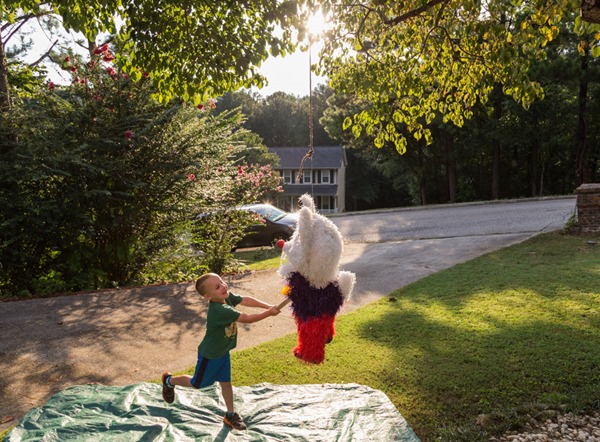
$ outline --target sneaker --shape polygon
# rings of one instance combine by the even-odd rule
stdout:
[[[174,387],[167,385],[166,382],[167,377],[171,375],[171,373],[169,372],[164,372],[162,375],[162,396],[164,400],[168,403],[173,403],[175,398],[175,391]]]
[[[223,422],[227,425],[236,430],[244,430],[247,428],[239,414],[235,412],[230,416],[228,418],[227,413],[225,416]]]

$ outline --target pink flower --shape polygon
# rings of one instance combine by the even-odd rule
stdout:
[[[64,61],[67,63],[71,61],[71,58],[68,56],[66,56]]]
[[[116,75],[116,72],[114,68],[112,67],[108,67],[106,71],[110,76],[112,76]]]
[[[73,67],[72,65],[70,69],[71,71],[72,72],[76,72],[77,70],[77,68],[74,64]]]
[[[214,100],[213,99],[209,99],[207,103],[207,104],[211,109],[215,109],[216,108],[216,104]]]
[[[107,52],[105,56],[101,59],[105,62],[111,62],[115,57],[111,54]]]
[[[99,55],[103,53],[108,52],[108,44],[103,44],[102,46],[95,48],[93,52],[95,55]]]
[[[196,179],[196,175],[192,173],[187,175],[187,180],[190,181],[195,181]]]
[[[276,190],[278,191],[276,192],[283,192],[284,190],[282,186],[278,186]]]
[[[150,74],[148,72],[144,71],[143,73],[143,77],[145,78],[149,78]]]
[[[128,79],[129,77],[127,73],[123,73],[122,76],[124,79]]]
[[[125,131],[125,138],[129,140],[133,137],[133,132],[129,129]]]
[[[86,82],[85,79],[82,78],[80,81],[80,82],[83,86]]]
[[[197,107],[199,110],[203,110],[204,108],[204,104],[201,103],[197,105]]]
[[[55,88],[55,83],[51,81],[48,84],[48,89],[50,90],[54,90]]]

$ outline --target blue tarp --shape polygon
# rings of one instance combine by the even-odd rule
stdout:
[[[235,431],[224,425],[222,420],[225,408],[218,385],[199,390],[176,388],[176,401],[171,405],[162,400],[160,384],[143,383],[122,387],[94,385],[83,385],[69,388],[56,394],[42,407],[32,409],[6,437],[6,442],[43,441],[107,441],[282,441],[370,441],[382,441],[419,442],[418,438],[384,393],[359,384],[276,385],[267,383],[246,387],[234,387],[235,405],[248,427],[247,431]]]

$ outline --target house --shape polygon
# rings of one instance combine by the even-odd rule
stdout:
[[[278,155],[280,159],[280,166],[273,169],[279,171],[283,179],[283,186],[284,192],[279,194],[275,203],[278,207],[287,211],[294,211],[298,209],[298,198],[306,192],[312,196],[318,211],[322,213],[337,213],[345,211],[345,176],[347,160],[344,148],[340,146],[315,146],[312,158],[306,158],[300,176],[298,176],[303,159],[309,151],[309,147],[270,147],[269,151]]]

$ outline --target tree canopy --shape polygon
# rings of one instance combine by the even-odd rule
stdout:
[[[135,80],[147,73],[154,80],[158,99],[167,100],[175,95],[194,103],[244,87],[264,85],[265,78],[257,70],[268,55],[285,55],[307,36],[307,18],[311,11],[321,9],[329,19],[330,28],[322,37],[324,43],[317,69],[330,78],[332,88],[339,93],[352,94],[369,105],[344,121],[344,127],[357,135],[364,131],[372,137],[377,148],[391,142],[401,154],[406,150],[408,135],[431,144],[432,137],[429,125],[438,116],[458,126],[473,115],[473,107],[479,103],[485,104],[492,91],[502,91],[527,108],[534,100],[544,97],[543,89],[528,69],[532,61],[545,57],[544,49],[559,33],[559,21],[579,8],[579,0],[485,0],[419,0],[415,1],[379,0],[291,0],[287,1],[265,0],[234,1],[166,0],[55,0],[44,2],[37,0],[11,0],[0,5],[1,25],[16,23],[24,17],[55,13],[62,17],[65,27],[83,32],[93,45],[100,35],[109,35],[121,49],[116,63]],[[578,16],[573,25],[574,30],[592,37],[581,41],[581,52],[589,48],[594,56],[600,55],[598,25],[584,24]],[[0,53],[0,97],[3,91],[2,53]]]
[[[97,41],[100,35],[110,36],[122,48],[115,62],[134,79],[139,79],[146,72],[154,81],[158,98],[165,102],[175,95],[196,103],[242,87],[262,86],[266,79],[257,71],[260,64],[270,55],[283,55],[293,49],[291,34],[296,15],[296,2],[265,0],[232,1],[170,0],[53,0],[49,1],[29,0],[11,0],[0,3],[0,26],[4,30],[29,18],[50,14],[59,14],[65,27],[83,33],[93,46],[105,43]],[[0,44],[0,78],[4,73],[2,67],[5,38]],[[0,80],[0,93],[4,92]],[[284,29],[278,35],[277,29]]]
[[[324,0],[319,3],[327,15],[333,17],[331,29],[324,34],[319,69],[330,77],[332,88],[338,92],[354,95],[369,104],[364,110],[345,120],[344,128],[351,129],[356,137],[363,131],[373,137],[377,148],[392,142],[400,153],[405,153],[408,134],[431,143],[432,137],[428,126],[437,116],[460,127],[472,115],[474,106],[479,103],[485,104],[494,88],[502,87],[502,91],[527,108],[534,100],[543,97],[543,89],[529,71],[531,61],[545,58],[544,47],[560,33],[558,25],[564,15],[577,10],[580,4],[572,0],[546,1],[516,0],[509,2],[502,0],[424,0],[414,1],[380,0],[376,1]],[[589,43],[595,56],[600,52],[596,36]],[[590,26],[577,18],[575,25],[580,30]]]

